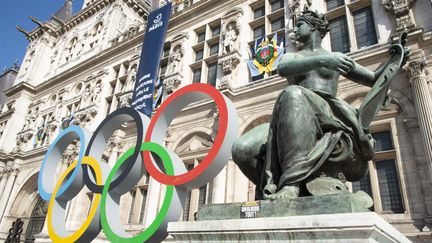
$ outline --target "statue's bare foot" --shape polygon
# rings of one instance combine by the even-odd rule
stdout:
[[[273,200],[282,198],[291,199],[297,198],[299,194],[299,187],[295,186],[284,186],[282,189],[277,192],[273,194],[268,195],[264,195],[264,198],[267,199]]]

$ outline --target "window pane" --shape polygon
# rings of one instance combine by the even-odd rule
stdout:
[[[329,11],[341,6],[344,5],[344,0],[327,0],[327,11]]]
[[[129,216],[128,223],[131,224],[134,216],[134,211],[136,196],[136,191],[133,191],[131,194],[132,198],[129,214]]]
[[[203,33],[199,33],[197,34],[198,38],[198,43],[203,42],[205,39],[205,32],[201,32]]]
[[[372,135],[376,142],[375,143],[375,150],[376,152],[388,150],[392,150],[393,148],[391,134],[389,131],[383,131],[385,132],[373,133]]]
[[[215,26],[217,27],[213,27],[212,30],[212,37],[216,36],[220,34],[220,26]]]
[[[200,209],[202,205],[206,204],[206,199],[207,189],[207,185],[205,185],[199,188],[199,196],[198,205],[198,209]]]
[[[381,161],[376,161],[377,176],[378,176],[380,194],[381,198],[382,207],[383,211],[389,211],[395,213],[402,213],[404,212],[399,184],[398,174],[396,169],[394,160],[385,160]]]
[[[257,19],[265,15],[265,8],[263,7],[261,7],[254,10],[254,19]]]
[[[197,68],[199,69],[194,69],[193,74],[193,83],[200,83],[201,77],[201,68]]]
[[[161,66],[161,68],[160,75],[164,75],[165,74],[167,69],[167,65],[165,65]]]
[[[147,190],[145,189],[140,189],[141,193],[143,197],[142,199],[142,203],[141,207],[140,214],[139,222],[142,223],[143,223],[144,218],[144,214],[146,206],[147,194]]]
[[[283,29],[284,27],[284,18],[282,17],[272,21],[271,24],[271,28],[272,32],[274,32],[280,29]]]
[[[217,70],[217,63],[213,63],[208,65],[208,70],[207,83],[213,86],[217,85],[216,84]]]
[[[377,43],[377,38],[376,34],[374,21],[371,7],[370,6],[353,12],[353,16],[355,28],[357,44],[358,48],[365,47],[372,45]]]
[[[195,61],[197,61],[202,60],[203,56],[203,50],[200,50],[196,51],[195,57]]]
[[[261,26],[254,28],[253,32],[254,34],[253,38],[256,39],[261,38],[265,36],[265,30],[264,26]]]
[[[284,7],[284,1],[282,0],[274,0],[276,1],[272,1],[271,4],[271,10],[272,12],[279,9]]]
[[[168,48],[164,48],[163,53],[163,57],[168,57],[170,51],[170,47],[166,47]]]
[[[372,199],[373,197],[370,180],[369,173],[367,175],[360,180],[355,182],[352,182],[352,190],[354,194],[356,192],[360,190],[366,192]],[[374,208],[373,206],[369,209],[374,210]]]
[[[332,52],[333,51],[345,53],[349,52],[350,47],[349,44],[349,39],[348,35],[347,22],[345,16],[342,16],[329,21],[331,45]]]
[[[215,44],[210,47],[210,55],[213,55],[218,54],[219,50],[219,43]]]
[[[183,221],[188,221],[189,219],[190,206],[191,194],[191,190],[187,190],[185,202],[184,206],[183,215]],[[194,167],[194,165],[192,164],[187,164],[186,167],[188,171],[192,170]]]

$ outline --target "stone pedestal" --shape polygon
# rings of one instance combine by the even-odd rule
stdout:
[[[168,228],[168,232],[174,237],[174,241],[178,243],[189,242],[342,242],[346,243],[357,242],[410,242],[408,239],[387,222],[374,212],[362,212],[360,213],[330,214],[299,216],[239,219],[178,222],[169,223]]]

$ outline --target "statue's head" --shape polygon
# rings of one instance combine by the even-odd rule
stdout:
[[[321,38],[321,39],[325,37],[329,30],[329,26],[328,22],[323,14],[321,14],[315,11],[315,12],[308,9],[305,9],[302,13],[297,20],[297,25],[295,31],[299,38],[300,42],[303,34],[304,36],[307,31],[305,26],[302,27],[302,24],[305,23],[309,26],[310,31],[318,31]]]

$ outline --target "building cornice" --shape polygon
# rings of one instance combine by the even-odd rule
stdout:
[[[36,92],[36,88],[32,85],[26,82],[22,82],[18,84],[5,91],[5,95],[8,97],[10,97],[21,92],[27,91],[28,92],[32,94],[35,94]]]
[[[81,23],[95,15],[103,9],[108,6],[112,3],[116,1],[121,1],[123,2],[140,16],[142,16],[146,21],[148,14],[148,10],[146,9],[150,6],[147,6],[143,3],[137,0],[100,0],[89,6],[85,8],[76,14],[76,15],[66,22],[62,22],[61,20],[54,18],[53,19],[57,25],[57,26],[49,21],[44,23],[29,33],[29,41],[31,42],[37,39],[47,32],[55,37],[58,37],[66,33],[74,28]]]

